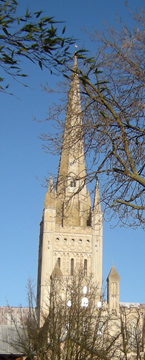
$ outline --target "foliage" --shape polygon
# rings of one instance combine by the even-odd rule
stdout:
[[[51,72],[55,69],[57,71],[61,65],[65,63],[69,57],[69,50],[70,46],[74,41],[71,37],[69,38],[65,37],[65,28],[64,24],[62,30],[58,35],[58,30],[57,28],[60,23],[55,21],[53,17],[44,16],[42,11],[30,13],[27,8],[25,15],[19,17],[18,12],[19,9],[17,0],[6,1],[8,0],[1,0],[0,5],[0,66],[5,73],[12,76],[14,78],[27,76],[27,74],[23,73],[21,69],[21,61],[26,58],[34,63],[39,65],[41,69],[44,67],[48,68]],[[0,82],[1,80],[1,90],[3,90],[4,79],[1,75]]]

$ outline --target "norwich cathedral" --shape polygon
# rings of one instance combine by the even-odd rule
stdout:
[[[50,309],[52,302],[50,296],[52,289],[52,284],[57,283],[57,297],[63,298],[61,314],[72,318],[71,324],[67,317],[65,331],[60,335],[60,344],[61,354],[52,355],[51,337],[48,333],[49,342],[47,359],[109,359],[113,358],[126,359],[144,359],[145,304],[119,303],[119,287],[120,277],[113,264],[107,279],[107,300],[105,301],[102,295],[102,266],[103,232],[103,215],[101,210],[98,181],[96,183],[93,205],[85,181],[86,174],[84,149],[82,133],[82,122],[79,80],[77,72],[77,59],[75,55],[68,100],[64,131],[56,184],[53,189],[53,180],[50,176],[47,192],[45,196],[42,218],[40,225],[38,260],[37,295],[36,317],[38,320],[39,328],[44,330],[46,326],[50,327]],[[14,308],[0,307],[0,359],[14,359],[22,357],[29,358],[27,351],[22,347],[16,347],[12,337],[17,338],[17,334],[21,316],[28,317],[31,309],[24,308],[20,309]],[[71,334],[69,341],[69,350],[71,347],[71,355],[66,348],[67,340],[75,314],[76,304],[72,317],[71,313],[73,306],[70,293],[75,302],[78,297],[78,293],[74,294],[70,284],[73,278],[78,276],[78,272],[82,274],[82,297],[85,301],[80,303],[80,313],[83,319],[79,328],[79,339]],[[92,323],[89,319],[87,324],[84,320],[90,306],[91,282],[96,292],[94,298]],[[66,291],[62,285],[66,281],[69,295],[63,295]],[[94,332],[89,333],[89,323],[94,324]],[[60,315],[58,303],[55,311]],[[66,310],[63,305],[65,299],[67,299]],[[55,350],[59,341],[56,341]],[[74,347],[76,352],[72,354]],[[37,357],[34,349],[34,357]],[[55,332],[59,332],[57,327]]]

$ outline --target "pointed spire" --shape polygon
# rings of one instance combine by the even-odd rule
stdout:
[[[120,280],[120,277],[114,265],[115,264],[113,264],[111,269],[107,278],[107,280],[112,279]]]
[[[51,275],[52,278],[59,278],[63,276],[62,272],[57,262],[56,263]]]
[[[45,208],[49,206],[55,205],[54,204],[54,200],[53,185],[53,180],[51,176],[50,177],[49,179],[48,190],[45,196],[44,207]]]
[[[84,150],[83,146],[82,125],[81,111],[80,92],[78,74],[73,72],[72,77],[68,100],[67,112],[66,117],[62,148],[61,154],[59,170],[58,175],[58,182],[62,183],[61,182],[63,178],[67,178],[68,176],[73,177],[82,177],[85,173],[85,169]],[[73,71],[77,66],[77,58],[75,54],[74,59]],[[60,181],[60,177],[61,177],[61,181]]]
[[[99,212],[101,212],[101,208],[100,199],[99,190],[98,181],[96,181],[95,193],[94,197],[93,210],[98,213]]]
[[[84,180],[86,175],[85,166],[84,150],[83,141],[83,130],[81,108],[80,92],[79,81],[79,77],[76,71],[77,67],[77,57],[78,56],[74,55],[74,61],[71,80],[66,117],[63,139],[62,147],[59,166],[56,190],[56,195],[59,199],[57,202],[57,213],[61,214],[63,212],[64,214],[64,204],[68,203],[68,199],[72,197],[73,193],[78,193],[74,201],[76,210],[76,214],[73,216],[76,218],[75,223],[76,226],[80,224],[80,212],[85,213],[83,202],[85,202],[85,208],[87,208],[88,201],[86,200],[88,195],[86,185],[84,184]],[[68,213],[68,207],[67,210],[67,216],[72,217],[72,206],[69,206],[69,216]]]

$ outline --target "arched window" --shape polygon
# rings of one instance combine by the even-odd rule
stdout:
[[[116,282],[112,282],[112,294],[113,306],[113,310],[116,310],[117,304],[117,283]]]
[[[84,259],[84,276],[87,276],[87,259]]]
[[[57,260],[57,262],[60,269],[61,266],[61,260],[60,256]]]
[[[73,276],[74,272],[74,259],[72,257],[71,262],[71,276]]]

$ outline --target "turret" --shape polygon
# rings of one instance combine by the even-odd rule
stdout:
[[[119,313],[119,284],[120,278],[118,273],[113,264],[109,274],[107,278],[107,301],[109,309],[109,312],[116,315]]]

